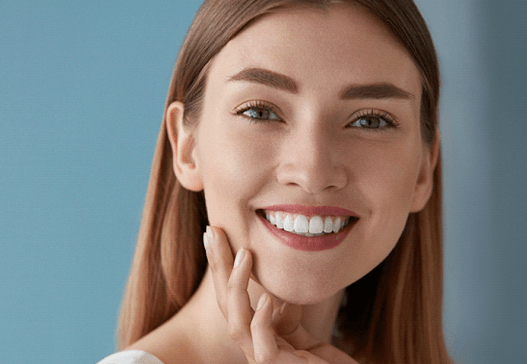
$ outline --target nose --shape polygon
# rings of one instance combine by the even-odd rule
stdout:
[[[306,192],[310,194],[314,194],[322,192],[341,189],[347,184],[348,178],[346,173],[345,162],[340,156],[338,142],[321,128],[317,128],[312,127],[293,132],[292,130],[286,141],[282,146],[281,161],[277,171],[277,178],[279,183],[286,185],[301,187]]]

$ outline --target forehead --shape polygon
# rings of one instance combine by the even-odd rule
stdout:
[[[343,84],[354,83],[389,82],[404,88],[420,87],[419,73],[412,59],[386,26],[360,6],[347,4],[334,4],[325,9],[302,7],[281,10],[264,16],[253,23],[231,40],[216,56],[211,67],[211,77],[225,80],[242,69],[250,67],[260,67],[284,74],[298,81],[301,91],[315,85],[319,90],[331,82],[336,87],[334,80],[342,80]]]

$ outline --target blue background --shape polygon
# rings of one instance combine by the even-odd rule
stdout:
[[[154,149],[172,69],[180,45],[200,2],[190,1],[123,2],[94,0],[89,2],[2,0],[0,4],[0,350],[2,362],[19,363],[95,362],[114,351],[117,314],[135,244]],[[442,66],[443,88],[441,115],[445,177],[445,282],[444,311],[446,340],[455,359],[462,363],[523,363],[527,355],[527,253],[526,194],[527,166],[527,127],[525,107],[527,99],[527,2],[511,0],[417,0],[433,34]]]

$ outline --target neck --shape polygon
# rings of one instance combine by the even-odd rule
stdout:
[[[222,362],[229,363],[245,363],[245,357],[236,343],[230,337],[228,333],[227,322],[218,306],[211,272],[208,268],[199,288],[182,310],[171,320],[178,330],[184,330],[187,334],[188,342],[199,344],[200,357],[204,362],[214,357],[214,362],[219,363],[218,358],[222,358]],[[336,295],[317,304],[303,306],[300,321],[304,328],[315,337],[325,342],[331,342],[333,329],[342,298],[343,290]],[[251,303],[254,309],[259,298],[266,290],[251,279],[248,290]],[[282,305],[278,300],[275,305]]]

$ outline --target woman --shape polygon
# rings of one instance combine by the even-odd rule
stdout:
[[[269,1],[206,1],[197,15],[178,56],[154,160],[138,243],[118,325],[121,351],[101,363],[396,363],[449,363],[441,326],[442,260],[441,229],[441,186],[437,108],[439,93],[439,74],[436,56],[428,30],[412,0],[405,1]]]

